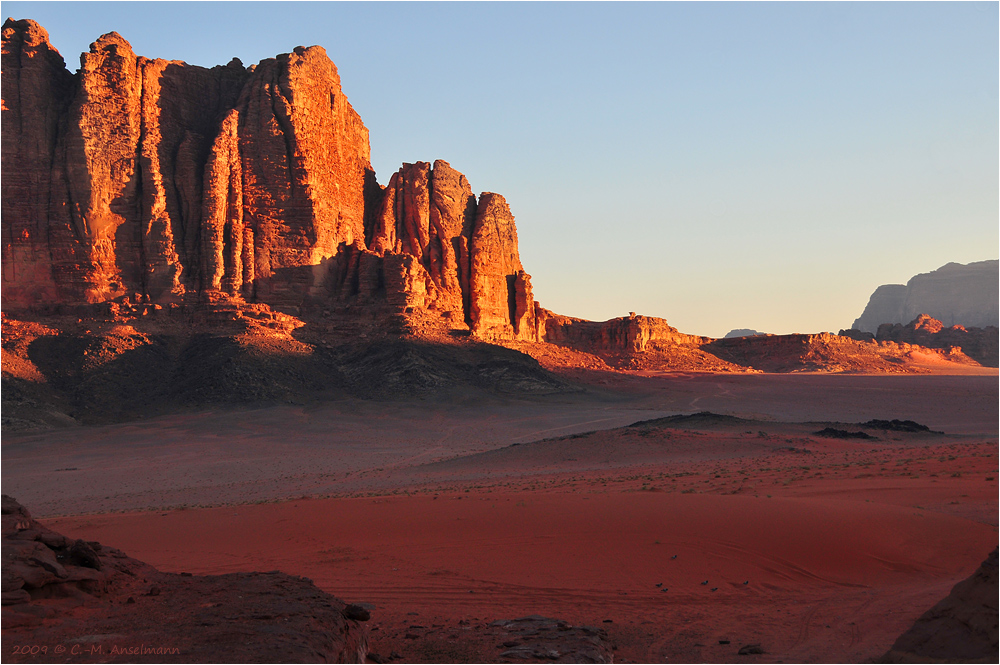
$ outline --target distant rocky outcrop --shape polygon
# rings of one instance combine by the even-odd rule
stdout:
[[[611,367],[621,369],[695,370],[699,371],[744,372],[749,368],[736,365],[704,351],[702,347],[713,340],[709,338],[681,333],[664,319],[633,314],[600,323],[561,315],[539,308],[539,327],[542,339],[551,344],[595,355]]]
[[[909,373],[917,371],[911,362],[911,354],[915,349],[910,345],[891,342],[859,341],[845,336],[822,333],[757,336],[714,340],[702,346],[703,350],[735,365],[763,371],[780,373],[805,371],[859,373]],[[977,364],[958,349],[944,351],[925,351],[938,354],[941,360],[961,364]]]
[[[920,341],[892,340],[877,341],[868,333],[859,333],[853,340],[846,330],[840,335],[828,334],[755,335],[716,339],[684,334],[660,318],[632,315],[603,322],[595,322],[558,315],[540,308],[539,322],[545,342],[599,357],[608,367],[619,369],[676,371],[751,372],[796,372],[907,373],[928,371],[916,367],[912,353],[919,350]],[[940,361],[964,365],[977,365],[976,361],[955,345],[942,345],[923,352],[937,355]],[[533,348],[526,348],[527,353],[537,353]]]
[[[318,589],[310,580],[277,572],[198,576],[165,573],[99,543],[68,538],[39,524],[11,497],[4,495],[2,509],[3,566],[3,630],[5,643],[64,645],[66,656],[98,655],[107,662],[365,662],[369,644],[364,612]],[[40,654],[5,652],[8,662],[36,662]]]
[[[879,662],[890,663],[996,663],[998,651],[998,551],[995,549],[972,576],[956,585],[949,595],[921,616],[912,627],[897,639],[890,650]]]
[[[906,285],[880,285],[872,295],[864,311],[851,327],[862,332],[876,333],[881,324],[905,324],[921,314],[926,314],[940,321],[947,327],[956,325],[981,328],[1000,325],[1000,260],[990,260],[967,264],[949,263],[934,271],[917,275],[911,278]]]
[[[764,333],[749,329],[733,329],[724,336],[724,339],[739,338],[746,337],[767,335],[769,333]]]
[[[530,278],[520,263],[514,219],[502,195],[490,193],[475,197],[466,178],[445,162],[405,164],[382,189],[371,167],[368,130],[343,93],[338,71],[321,46],[301,47],[246,68],[237,60],[210,69],[136,55],[126,40],[114,32],[101,36],[81,58],[81,70],[71,75],[43,28],[31,20],[7,20],[3,27],[2,253],[4,310],[42,310],[127,298],[160,304],[213,300],[213,294],[270,305],[292,314],[344,308],[387,314],[431,314],[446,328],[469,329],[481,339],[538,339]]]
[[[892,324],[881,324],[873,338],[877,341],[916,345],[934,349],[942,349],[957,348],[984,366],[997,367],[1000,362],[1000,331],[995,325],[984,328],[966,327],[958,325],[947,327],[940,321],[926,314],[920,314],[906,325]],[[858,339],[868,334],[854,330],[840,332],[843,335]]]

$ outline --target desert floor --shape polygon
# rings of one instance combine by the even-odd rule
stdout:
[[[274,569],[305,576],[339,598],[374,604],[371,652],[408,662],[489,661],[501,651],[488,622],[537,613],[606,629],[618,662],[860,662],[879,657],[916,618],[972,572],[997,544],[998,381],[992,376],[855,376],[831,375],[594,374],[577,376],[592,386],[585,392],[524,401],[495,399],[485,404],[344,401],[320,405],[196,413],[120,425],[3,437],[3,487],[58,532],[108,544],[166,571],[201,574]],[[913,419],[939,433],[883,432],[868,440],[827,438],[814,434],[831,423],[858,423],[873,419]],[[637,421],[699,410],[738,416],[746,421],[699,419],[671,427],[625,428]],[[740,645],[761,643],[764,655],[737,656]]]

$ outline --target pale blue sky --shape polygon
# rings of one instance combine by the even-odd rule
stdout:
[[[239,57],[247,65],[301,45],[322,44],[340,70],[344,91],[371,131],[372,162],[383,185],[403,161],[445,159],[468,176],[474,190],[504,193],[517,219],[522,258],[541,305],[560,313],[599,320],[634,312],[663,317],[684,332],[715,336],[743,327],[776,333],[834,331],[852,324],[879,283],[899,283],[951,261],[964,263],[998,257],[998,116],[998,3],[432,3],[96,3],[2,2],[2,15],[39,20],[74,71],[90,42],[112,29],[124,35],[139,54],[211,66]]]

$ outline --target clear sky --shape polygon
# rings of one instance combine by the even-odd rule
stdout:
[[[720,337],[734,327],[776,333],[834,331],[852,324],[878,284],[899,283],[948,263],[995,259],[1000,253],[998,3],[407,3],[236,2],[112,3],[10,2],[0,4],[4,17],[33,18],[45,27],[72,70],[97,36],[115,29],[140,53],[212,67],[238,57],[247,65],[301,45],[323,44],[340,70],[344,91],[370,130],[373,165],[383,185],[402,162],[443,158],[468,176],[474,190],[504,193],[517,219],[522,259],[541,305],[559,313],[600,320],[635,312],[664,318],[684,332]]]

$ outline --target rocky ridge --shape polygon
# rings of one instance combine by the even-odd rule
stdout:
[[[947,351],[951,349],[959,349],[966,355],[984,366],[997,367],[1000,362],[1000,332],[996,326],[981,328],[956,325],[946,327],[941,321],[922,313],[905,325],[888,323],[880,324],[875,334],[855,329],[841,330],[839,334],[860,341],[875,341],[885,343],[891,342]]]

